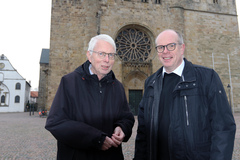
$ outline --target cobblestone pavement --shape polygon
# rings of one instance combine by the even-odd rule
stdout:
[[[57,150],[56,145],[56,141],[52,135],[48,131],[44,129],[46,118],[40,118],[36,112],[31,116],[26,112],[22,113],[0,113],[0,160],[56,160],[56,152]],[[132,160],[134,151],[134,144],[136,133],[137,120],[133,129],[133,134],[129,141],[123,144],[123,149],[124,155],[126,160]],[[235,140],[235,144],[233,156],[232,160],[240,160],[240,113],[235,113],[234,115],[237,126],[237,131]]]

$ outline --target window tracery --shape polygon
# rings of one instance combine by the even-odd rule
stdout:
[[[142,31],[136,28],[129,28],[120,32],[117,37],[115,41],[116,41],[117,53],[120,59],[127,62],[128,61],[143,62],[147,60],[151,52],[151,41],[148,35]]]

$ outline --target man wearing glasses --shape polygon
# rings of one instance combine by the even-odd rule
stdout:
[[[127,141],[130,137],[132,133],[132,128],[134,124],[134,118],[132,113],[130,112],[124,89],[121,83],[116,79],[112,70],[116,55],[116,48],[114,40],[109,35],[102,34],[92,38],[89,43],[89,47],[87,53],[88,60],[74,71],[62,77],[59,87],[52,104],[45,128],[50,131],[57,140],[57,148],[58,146],[57,159],[61,160],[120,160],[124,159],[122,151],[121,143]]]
[[[163,66],[155,73],[148,78],[145,82],[144,95],[139,105],[138,123],[138,127],[135,146],[135,155],[134,160],[231,160],[233,150],[236,127],[234,119],[221,81],[218,75],[214,70],[201,66],[195,65],[185,59],[184,56],[185,45],[181,34],[173,30],[168,29],[160,33],[156,39],[156,49],[159,59]]]

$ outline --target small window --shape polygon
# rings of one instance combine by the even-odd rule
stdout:
[[[22,89],[21,88],[21,84],[20,83],[16,83],[15,89],[18,90]]]
[[[156,5],[157,4],[161,4],[161,0],[155,0]]]
[[[1,97],[1,103],[5,103],[5,96],[3,94]]]
[[[20,103],[20,96],[16,96],[15,99],[15,103]]]
[[[213,3],[218,4],[218,0],[213,0]]]
[[[147,0],[142,0],[142,2],[147,3],[149,1]]]

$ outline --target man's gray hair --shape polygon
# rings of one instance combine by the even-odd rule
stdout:
[[[113,38],[108,35],[104,34],[101,34],[93,37],[92,37],[90,41],[89,42],[88,47],[88,51],[93,51],[94,48],[96,44],[99,40],[105,41],[111,44],[114,48],[114,49],[116,53],[116,46],[115,41],[112,39]]]
[[[182,34],[176,31],[175,32],[177,33],[178,37],[178,43],[180,44],[184,44],[184,42]]]

